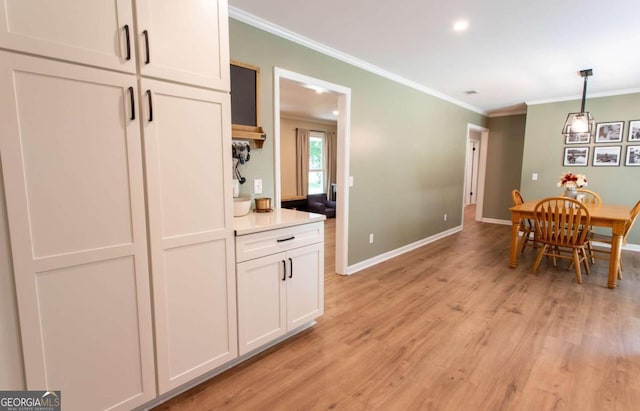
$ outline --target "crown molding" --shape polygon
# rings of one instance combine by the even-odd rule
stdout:
[[[490,118],[499,117],[503,117],[507,116],[518,115],[527,114],[527,110],[519,110],[515,111],[503,111],[489,112],[486,116]]]
[[[474,112],[482,115],[486,115],[486,111],[451,97],[374,65],[310,39],[268,21],[246,12],[233,6],[229,6],[229,17],[252,26],[269,33],[293,42],[346,63],[406,86]]]
[[[625,89],[613,91],[594,93],[589,92],[589,95],[586,100],[594,98],[607,97],[630,94],[640,93],[640,88],[636,88],[632,89]],[[547,99],[544,99],[529,101],[524,102],[527,106],[560,102],[577,100],[581,100],[582,96],[580,95],[576,95],[574,96],[570,96]]]

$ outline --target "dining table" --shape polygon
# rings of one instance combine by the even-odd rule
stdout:
[[[586,205],[591,217],[590,225],[594,227],[602,227],[611,229],[612,238],[608,277],[608,288],[612,289],[617,286],[617,276],[619,268],[619,262],[622,246],[624,233],[626,225],[630,223],[630,207],[625,205],[609,204],[603,203],[599,205]],[[536,205],[540,200],[531,200],[510,208],[512,225],[512,234],[510,246],[510,251],[509,264],[511,268],[515,268],[517,264],[519,228],[521,219],[534,219],[534,209]]]

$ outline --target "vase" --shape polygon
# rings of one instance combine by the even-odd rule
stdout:
[[[577,194],[578,194],[575,187],[566,187],[564,193],[564,197],[570,198],[573,199],[577,199]]]

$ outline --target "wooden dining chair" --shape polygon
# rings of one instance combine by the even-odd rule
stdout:
[[[550,256],[553,260],[553,265],[557,267],[557,258],[572,260],[575,269],[577,282],[581,285],[582,281],[580,264],[583,263],[588,275],[590,270],[586,248],[589,240],[588,231],[581,228],[590,225],[591,216],[586,206],[577,200],[564,197],[550,197],[539,201],[534,208],[534,229],[536,241],[542,245],[533,266],[533,274],[537,271],[543,256]],[[570,255],[562,253],[570,251]]]
[[[612,236],[598,233],[591,233],[589,238],[591,257],[597,259],[609,260],[611,256],[611,252]],[[632,209],[630,213],[630,221],[626,224],[623,235],[622,244],[626,244],[628,235],[636,220],[640,212],[640,201],[638,201]],[[622,279],[622,265],[621,254],[618,264],[618,279]],[[606,244],[606,247],[593,246],[593,242]]]
[[[525,252],[524,251],[527,245],[531,246],[535,248],[538,246],[535,242],[535,235],[533,240],[530,235],[533,233],[534,225],[532,220],[528,219],[521,219],[519,229],[522,234],[521,245],[521,252]],[[519,190],[515,189],[512,192],[512,199],[514,205],[519,205],[524,203],[524,200]]]
[[[576,188],[577,195],[577,199],[587,206],[598,206],[602,204],[602,199],[600,195],[593,191],[587,189],[581,188]],[[595,258],[591,242],[589,242],[588,247],[588,251],[590,256],[590,260],[593,265],[595,262]],[[595,232],[593,226],[589,226],[589,232],[592,236]]]
[[[598,206],[602,204],[602,199],[600,195],[593,191],[587,189],[581,188],[577,188],[576,190],[578,197],[584,204],[594,206]]]

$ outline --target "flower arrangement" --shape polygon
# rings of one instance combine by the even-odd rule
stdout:
[[[557,184],[558,187],[565,187],[569,189],[581,188],[582,187],[587,186],[587,180],[585,174],[574,174],[570,172],[564,172],[561,176]]]

